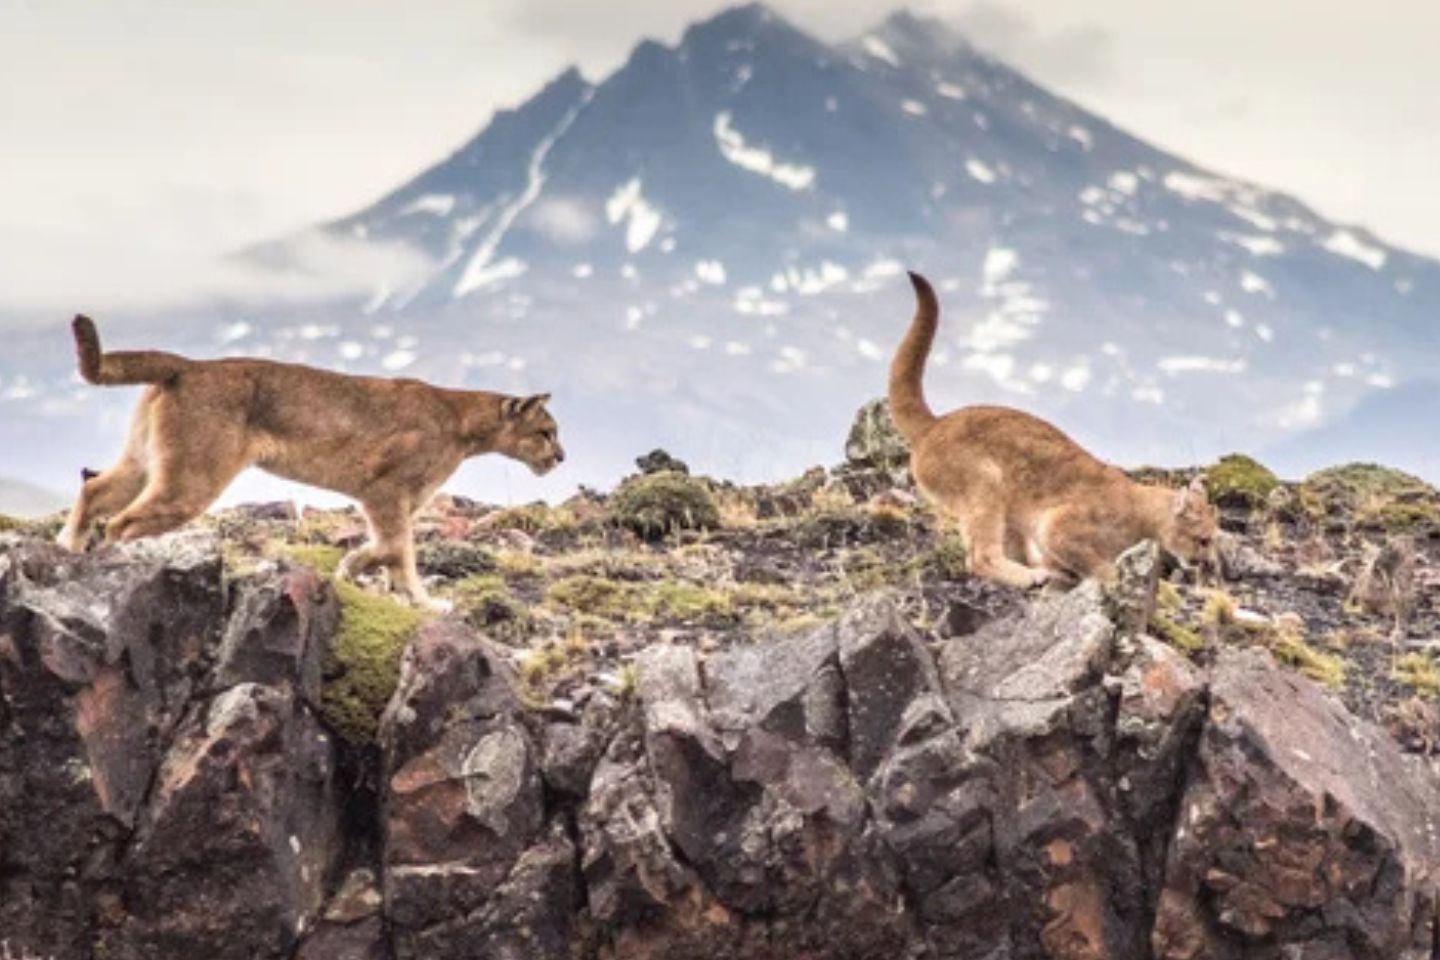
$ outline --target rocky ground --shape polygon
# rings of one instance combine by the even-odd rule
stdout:
[[[358,513],[260,505],[215,514],[181,537],[71,559],[35,539],[55,525],[1,521],[0,660],[0,937],[4,957],[442,957],[679,956],[1422,957],[1436,947],[1430,755],[1440,749],[1440,494],[1404,474],[1359,464],[1283,484],[1252,460],[1230,457],[1205,471],[1225,518],[1224,569],[1208,583],[1142,553],[1121,592],[1025,596],[966,576],[963,547],[915,496],[882,412],[861,414],[842,465],[771,487],[743,488],[697,476],[657,451],[614,493],[507,510],[442,496],[425,513],[419,532],[421,572],[454,614],[426,616],[384,596],[385,583],[332,584],[326,575],[365,532]],[[1141,471],[1152,482],[1185,483],[1192,471]],[[1197,828],[1175,830],[1182,805]]]

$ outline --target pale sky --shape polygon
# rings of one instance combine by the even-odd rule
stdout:
[[[673,43],[685,24],[724,5],[684,0],[232,0],[0,0],[0,306],[61,307],[80,294],[140,300],[203,270],[203,260],[226,250],[356,209],[456,148],[485,124],[494,109],[518,103],[571,62],[598,81],[645,35]],[[1205,166],[1296,194],[1330,217],[1367,226],[1389,241],[1440,257],[1440,112],[1433,92],[1440,89],[1440,2],[1433,0],[1212,0],[1201,5],[1132,0],[911,0],[910,9],[947,18],[983,47],[1132,132]],[[897,6],[885,0],[774,0],[774,9],[827,40],[853,36]]]

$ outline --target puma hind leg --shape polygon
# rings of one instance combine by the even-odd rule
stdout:
[[[1056,576],[1055,572],[1044,567],[1030,566],[1013,557],[1009,548],[1013,546],[1013,538],[1008,534],[1005,514],[997,510],[971,510],[956,518],[966,544],[969,567],[972,573],[1018,589],[1031,589],[1044,586]]]

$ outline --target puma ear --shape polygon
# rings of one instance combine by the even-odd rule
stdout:
[[[1206,485],[1206,478],[1203,473],[1195,477],[1175,499],[1174,513],[1179,515],[1198,507],[1202,507],[1208,504],[1208,491]]]
[[[524,397],[507,397],[502,401],[501,408],[502,416],[508,420],[518,419],[541,409],[552,396],[548,393]]]

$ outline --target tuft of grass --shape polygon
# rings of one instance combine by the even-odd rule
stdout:
[[[697,622],[732,622],[735,618],[734,604],[730,596],[722,591],[680,580],[663,580],[648,586],[649,590],[642,590],[642,602],[641,607],[650,618],[664,618],[688,623]]]
[[[1183,604],[1183,599],[1179,590],[1174,584],[1167,580],[1158,580],[1155,601],[1157,609],[1172,612],[1179,610]]]
[[[1403,655],[1397,658],[1392,669],[1392,678],[1412,690],[1416,695],[1429,699],[1440,699],[1440,669],[1432,657],[1424,653],[1415,652]]]
[[[321,715],[338,735],[351,744],[366,745],[374,743],[380,716],[397,686],[401,655],[423,620],[422,613],[385,597],[368,594],[355,585],[337,580],[334,584],[340,604],[340,623],[325,655]]]
[[[281,544],[276,547],[276,552],[298,564],[310,567],[322,575],[328,577],[334,575],[345,553],[342,548],[323,544]]]
[[[512,640],[523,637],[531,624],[528,609],[511,591],[503,578],[489,573],[467,577],[456,584],[454,590],[457,611],[470,624],[489,633],[499,639]]]
[[[752,530],[759,524],[758,506],[753,498],[738,491],[728,491],[716,497],[720,528],[731,530]]]
[[[626,663],[618,671],[618,684],[616,692],[621,701],[631,701],[637,696],[639,687],[639,669],[634,663]]]
[[[1280,484],[1275,474],[1254,459],[1243,454],[1236,453],[1225,456],[1205,471],[1207,491],[1212,502],[1222,506],[1245,508],[1252,511],[1264,506],[1271,492]]]
[[[495,554],[496,572],[508,578],[532,578],[540,576],[543,568],[543,562],[531,552],[520,550],[501,550]]]
[[[683,579],[669,578],[656,580],[622,581],[581,573],[555,581],[546,588],[546,604],[572,612],[614,622],[647,623],[658,620],[725,627],[739,622],[742,612],[768,607],[778,611],[789,611],[792,597],[780,588],[767,588],[757,585],[710,586]]]
[[[574,512],[564,507],[554,507],[542,502],[504,509],[488,515],[483,522],[493,529],[513,529],[529,534],[571,532],[579,526],[579,521]]]
[[[1273,639],[1270,649],[1279,661],[1296,668],[1303,674],[1333,690],[1340,690],[1344,685],[1348,666],[1341,656],[1320,651],[1309,645],[1300,634],[1282,630]]]
[[[921,557],[922,567],[935,572],[943,578],[951,580],[960,579],[968,572],[968,558],[963,538],[957,533],[947,533]]]
[[[0,533],[11,532],[23,532],[29,527],[26,522],[12,516],[5,514],[0,514]]]
[[[623,483],[612,496],[609,505],[612,517],[617,524],[647,541],[657,541],[673,533],[688,530],[710,530],[721,526],[720,510],[708,484],[704,481],[679,472],[668,471],[633,477]]]
[[[1159,638],[1188,656],[1192,656],[1204,650],[1207,645],[1203,637],[1195,631],[1157,613],[1151,620],[1150,628]]]
[[[1301,673],[1333,690],[1338,690],[1344,687],[1347,671],[1347,663],[1342,657],[1332,652],[1321,651],[1307,641],[1304,622],[1297,616],[1289,613],[1277,619],[1275,623],[1266,626],[1261,632],[1261,639],[1269,648],[1278,661],[1298,669]]]
[[[1237,607],[1233,597],[1221,590],[1212,590],[1207,592],[1201,613],[1201,622],[1207,625],[1222,629],[1227,629],[1237,625]]]
[[[545,600],[549,604],[579,613],[588,614],[610,620],[624,620],[636,606],[636,590],[632,583],[586,574],[578,574],[560,579],[550,584],[545,590]]]

